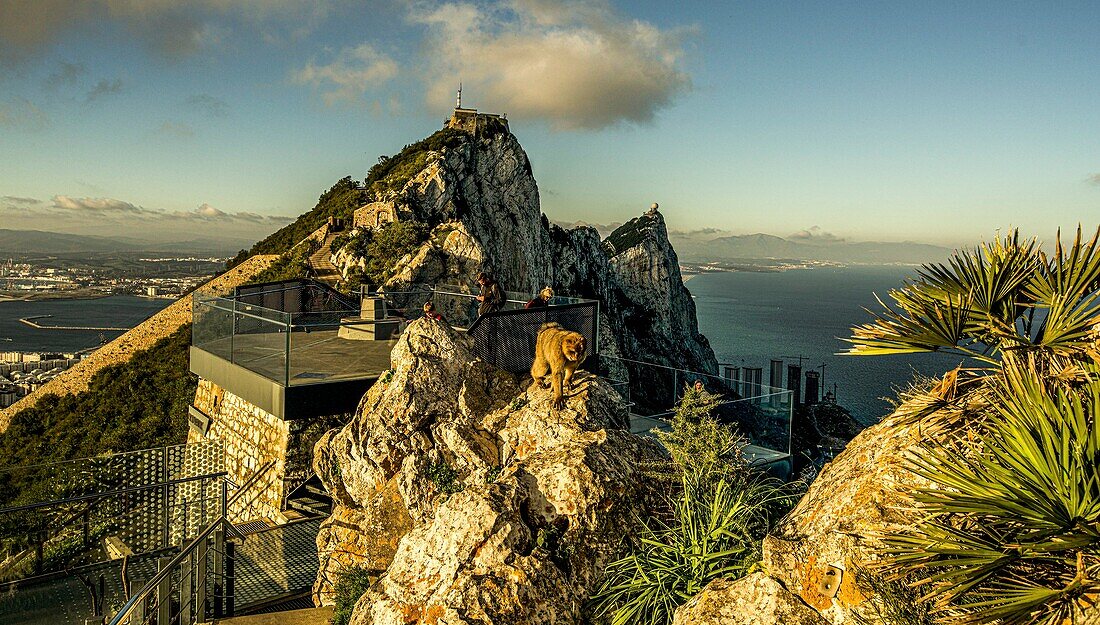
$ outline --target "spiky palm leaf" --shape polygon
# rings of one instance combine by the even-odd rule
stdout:
[[[632,554],[608,564],[606,580],[593,597],[593,610],[597,616],[609,618],[612,625],[666,625],[671,622],[676,609],[700,591],[712,580],[721,577],[738,578],[746,574],[759,559],[759,541],[766,532],[769,512],[777,499],[787,497],[782,488],[772,479],[745,476],[741,481],[728,483],[723,479],[714,484],[690,468],[682,474],[683,490],[675,506],[676,515],[670,525],[656,519],[641,525],[638,548]]]
[[[1038,350],[1065,355],[1081,351],[1083,341],[1100,324],[1100,255],[1096,246],[1100,229],[1087,244],[1082,241],[1080,229],[1072,244],[1064,249],[1059,240],[1054,257],[1048,259],[1034,239],[1020,241],[1018,231],[971,251],[957,251],[946,264],[929,264],[920,269],[917,279],[889,292],[893,306],[878,300],[882,307],[871,322],[853,328],[848,355],[874,355],[942,351],[968,356],[995,365],[1006,350]]]
[[[1083,601],[1100,593],[1100,398],[1100,366],[1084,364],[1084,383],[1056,383],[1045,377],[1039,360],[1033,356],[1006,358],[1003,371],[993,382],[995,417],[987,422],[985,434],[973,450],[963,450],[925,445],[911,458],[914,471],[937,486],[917,492],[914,497],[925,518],[910,531],[888,537],[886,567],[896,575],[919,575],[942,614],[951,614],[959,622],[1057,625],[1070,617]]]

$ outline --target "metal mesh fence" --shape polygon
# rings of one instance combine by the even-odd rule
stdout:
[[[241,303],[255,305],[292,314],[358,309],[358,297],[344,294],[324,284],[309,280],[294,280],[241,286],[235,288],[234,298]]]
[[[517,374],[529,372],[535,356],[535,347],[539,329],[544,323],[557,322],[565,329],[578,332],[586,338],[586,357],[590,358],[596,353],[597,307],[595,301],[561,306],[552,306],[541,308],[500,311],[483,316],[473,323],[468,331],[475,354],[496,367]]]
[[[9,581],[109,559],[126,552],[137,554],[164,549],[189,537],[220,514],[222,477],[225,473],[224,447],[220,440],[39,465],[0,468],[0,485],[21,494],[0,507],[0,581]]]

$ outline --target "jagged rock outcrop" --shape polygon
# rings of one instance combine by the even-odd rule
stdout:
[[[503,131],[466,139],[457,145],[427,155],[424,167],[388,198],[399,219],[410,219],[427,225],[431,233],[419,249],[396,261],[393,274],[386,286],[391,290],[402,290],[414,284],[446,284],[473,285],[476,274],[484,269],[494,274],[506,290],[532,293],[549,284],[560,294],[600,299],[603,325],[615,328],[615,333],[601,336],[601,352],[704,372],[716,372],[717,363],[708,341],[698,331],[694,302],[683,284],[675,251],[670,244],[662,215],[654,210],[625,224],[603,242],[594,228],[561,229],[541,214],[538,190],[528,157],[512,133]],[[336,251],[339,266],[350,268],[360,261],[348,252]]]
[[[892,416],[858,434],[834,460],[826,465],[796,506],[763,542],[762,573],[770,582],[728,584],[706,590],[706,603],[722,607],[727,617],[701,622],[728,625],[754,622],[790,625],[854,622],[853,613],[858,612],[876,624],[867,599],[872,591],[858,584],[856,570],[876,559],[876,551],[881,545],[877,537],[913,522],[905,510],[909,502],[908,493],[929,484],[907,469],[905,455],[924,439],[947,436],[944,430],[930,432]],[[751,621],[752,615],[767,611],[774,602],[789,602],[793,596],[814,615],[775,621]]]
[[[356,606],[353,624],[480,623],[580,623],[580,608],[598,581],[609,558],[618,550],[622,527],[651,502],[651,485],[640,473],[642,463],[661,457],[654,443],[610,427],[626,413],[624,401],[607,383],[591,374],[582,376],[560,412],[550,409],[551,391],[529,386],[473,357],[464,337],[437,321],[422,318],[409,325],[392,352],[392,368],[367,393],[350,423],[323,436],[315,449],[315,467],[335,501],[335,511],[318,536],[321,568],[314,599],[329,603],[333,576],[343,566],[360,565],[375,570],[378,580]]]

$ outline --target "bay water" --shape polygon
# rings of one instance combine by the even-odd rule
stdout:
[[[851,336],[851,327],[872,320],[864,308],[880,309],[874,294],[889,302],[887,291],[901,286],[905,277],[916,275],[914,266],[848,266],[798,269],[772,273],[742,272],[706,273],[692,277],[685,283],[695,298],[700,331],[708,337],[720,363],[764,368],[764,384],[768,384],[770,359],[783,359],[784,382],[786,386],[786,364],[797,363],[799,354],[803,356],[803,372],[814,368],[823,373],[822,393],[836,389],[838,403],[848,409],[861,423],[872,424],[892,410],[889,401],[918,374],[937,377],[961,363],[958,356],[931,354],[875,356],[838,355],[850,346],[840,339]]]
[[[121,331],[39,329],[20,322],[20,318],[49,315],[52,316],[33,320],[44,326],[108,327],[129,328],[135,326],[173,302],[173,300],[120,295],[93,299],[65,299],[30,301],[14,300],[0,302],[0,351],[49,352],[72,352],[96,346],[103,340],[109,341],[121,335]]]

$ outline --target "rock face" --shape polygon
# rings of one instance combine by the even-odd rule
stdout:
[[[600,352],[705,372],[716,373],[717,362],[706,338],[698,332],[694,303],[683,283],[675,251],[669,242],[663,218],[656,210],[631,221],[602,242],[595,228],[585,227],[566,230],[551,224],[541,213],[537,185],[526,153],[511,132],[503,131],[488,135],[470,136],[457,146],[428,154],[423,169],[411,177],[401,190],[386,198],[400,219],[410,219],[427,225],[432,232],[420,249],[396,261],[395,271],[386,288],[399,291],[415,284],[447,284],[472,285],[479,270],[491,272],[506,290],[532,294],[548,284],[560,294],[600,299],[603,325],[615,328],[615,333],[601,336]],[[337,264],[348,269],[360,262],[350,254],[336,250]]]
[[[392,352],[393,368],[368,391],[350,424],[324,435],[315,449],[315,466],[337,506],[318,537],[321,571],[314,591],[317,602],[331,602],[331,582],[338,569],[355,564],[375,570],[379,579],[356,606],[353,624],[482,623],[580,623],[580,610],[608,561],[617,551],[622,526],[649,503],[652,493],[640,472],[640,463],[661,457],[655,444],[608,426],[621,419],[627,408],[618,393],[590,373],[579,379],[562,410],[552,411],[550,390],[519,386],[515,378],[473,358],[464,338],[440,322],[424,318],[411,323]]]
[[[720,579],[710,583],[698,594],[677,610],[672,625],[828,625],[828,621],[772,578],[763,573],[755,573],[736,581]]]

